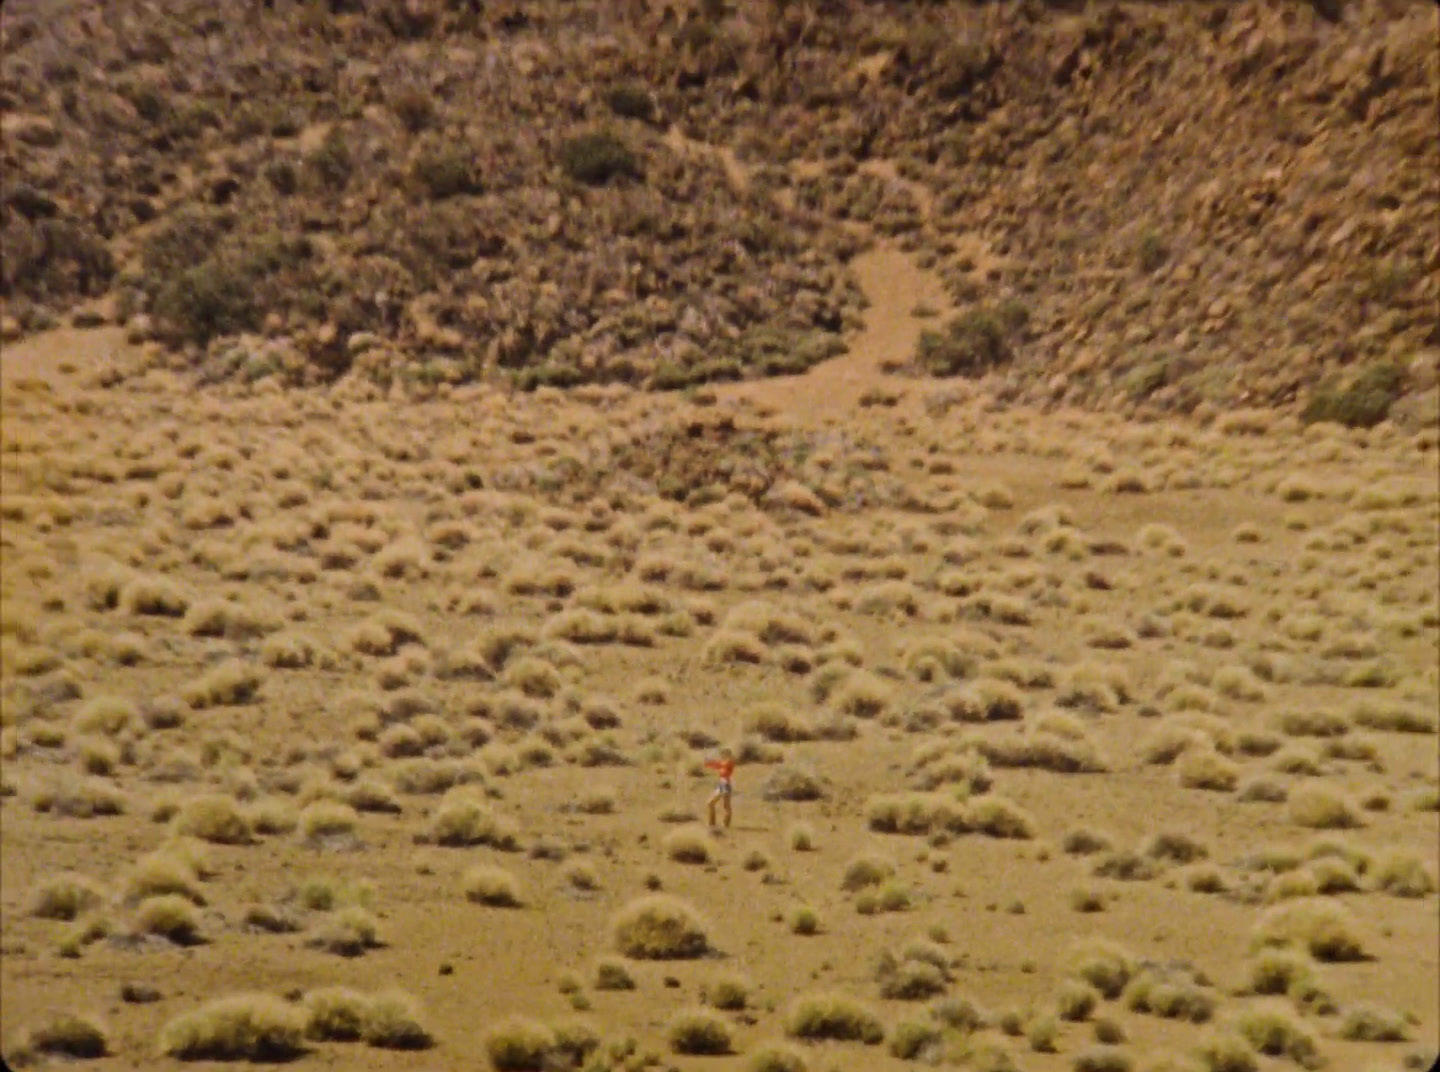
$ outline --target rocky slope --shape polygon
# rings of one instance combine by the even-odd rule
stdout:
[[[42,326],[93,295],[114,294],[113,315],[164,341],[208,374],[324,379],[355,369],[379,380],[455,381],[514,374],[523,383],[623,382],[660,387],[800,370],[834,353],[862,310],[846,261],[870,241],[894,241],[940,272],[966,323],[955,337],[986,339],[984,362],[940,362],[944,370],[992,371],[1000,394],[1089,405],[1291,404],[1355,369],[1395,365],[1387,391],[1433,390],[1440,277],[1436,9],[1418,0],[1248,0],[1237,4],[790,2],[683,5],[416,1],[247,4],[223,19],[197,0],[117,0],[102,8],[18,0],[6,7],[3,49],[4,299],[11,333]]]

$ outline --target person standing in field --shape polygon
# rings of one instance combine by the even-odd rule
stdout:
[[[705,761],[705,767],[716,771],[719,778],[718,784],[707,803],[708,818],[710,827],[716,826],[716,806],[723,803],[724,823],[726,828],[730,827],[732,820],[733,773],[736,766],[731,749],[727,748],[721,750],[719,758]]]

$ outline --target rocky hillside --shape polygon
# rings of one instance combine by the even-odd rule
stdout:
[[[1433,389],[1440,281],[1437,10],[1421,0],[1246,0],[1240,3],[843,3],[833,0],[676,4],[598,0],[277,0],[239,5],[223,17],[202,0],[114,0],[102,5],[11,0],[3,21],[3,289],[8,333],[37,329],[107,293],[103,308],[211,376],[282,376],[302,383],[358,371],[377,380],[459,381],[514,375],[523,385],[622,382],[660,388],[800,370],[838,351],[863,310],[846,261],[873,240],[896,242],[941,273],[961,316],[892,364],[897,372],[990,373],[1002,394],[1101,406],[1300,403],[1359,369],[1389,397]]]

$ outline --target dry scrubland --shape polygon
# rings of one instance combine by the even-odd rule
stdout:
[[[513,395],[471,387],[399,407],[344,390],[286,395],[268,384],[198,391],[155,369],[103,388],[81,376],[28,380],[11,373],[3,393],[3,1026],[9,1057],[114,1055],[107,1067],[176,1068],[182,1058],[340,1060],[389,1069],[895,1068],[912,1059],[990,1070],[1420,1069],[1437,1053],[1437,439],[1235,411],[1210,424],[1137,424],[995,406],[981,391],[866,395],[872,403],[822,427],[738,394],[651,397],[617,388]],[[703,829],[704,755],[724,743],[740,754],[736,826],[720,836]]]
[[[391,1070],[888,1069],[919,1061],[992,1072],[1257,1072],[1426,1068],[1440,1039],[1440,919],[1436,910],[1440,629],[1433,239],[1434,11],[1424,3],[1028,4],[687,5],[672,22],[645,4],[278,3],[226,21],[191,0],[57,5],[11,0],[2,34],[5,387],[0,395],[0,1040],[13,1063],[108,1057],[107,1067],[179,1068],[184,1060],[338,1062]],[[741,758],[734,829],[706,830],[704,756],[726,744]]]

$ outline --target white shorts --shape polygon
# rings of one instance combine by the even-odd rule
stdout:
[[[715,792],[718,796],[728,797],[732,794],[733,788],[730,782],[722,780],[717,785]]]

